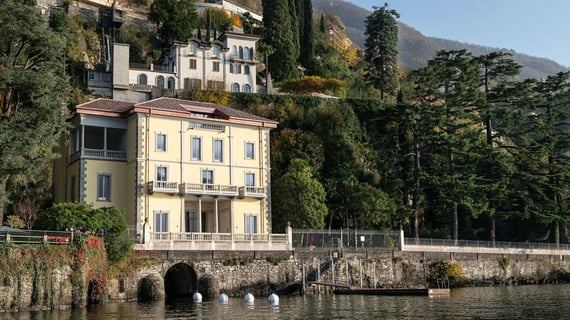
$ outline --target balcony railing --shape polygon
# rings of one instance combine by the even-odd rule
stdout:
[[[264,187],[246,186],[244,187],[240,187],[239,192],[239,197],[244,197],[265,198],[266,194],[265,189]]]
[[[155,192],[170,193],[178,193],[179,191],[177,182],[161,181],[151,181],[147,183],[147,188],[149,193],[151,194]]]
[[[225,185],[205,184],[187,183],[183,183],[181,189],[185,194],[196,195],[215,195],[234,196],[238,196],[237,186],[231,185]]]
[[[84,148],[73,153],[71,157],[72,161],[82,158],[102,159],[107,160],[115,160],[126,161],[127,157],[127,152],[125,151],[110,150],[92,149]]]
[[[149,242],[135,245],[135,249],[142,250],[292,250],[291,244],[289,240],[291,238],[286,234],[257,234],[253,233],[249,234],[211,233],[181,233],[159,232],[150,232]]]

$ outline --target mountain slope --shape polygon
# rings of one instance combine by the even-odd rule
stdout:
[[[506,51],[513,54],[513,60],[522,65],[521,78],[530,78],[541,79],[558,72],[569,70],[563,66],[549,59],[529,56],[510,49],[494,48],[425,36],[413,28],[402,23],[398,23],[399,29],[399,37],[398,48],[400,65],[402,69],[413,70],[426,65],[427,61],[433,58],[438,50],[446,50],[465,49],[476,56],[495,51]],[[336,15],[340,18],[346,27],[345,32],[355,45],[363,49],[365,40],[365,27],[364,20],[372,12],[341,0],[313,0],[314,13],[325,12]]]

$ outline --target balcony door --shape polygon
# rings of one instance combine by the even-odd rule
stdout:
[[[187,211],[185,213],[185,232],[199,232],[198,223],[198,216],[197,212]]]

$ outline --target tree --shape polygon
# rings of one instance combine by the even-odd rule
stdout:
[[[272,49],[269,54],[269,59],[271,62],[268,66],[269,71],[276,81],[282,81],[297,77],[297,73],[296,62],[297,58],[296,53],[298,49],[294,47],[293,32],[291,26],[291,21],[289,5],[289,1],[285,1],[263,0],[263,15],[266,17],[271,17],[271,19],[263,19],[263,28],[264,41],[268,48]]]
[[[494,243],[496,236],[496,214],[498,202],[507,195],[508,176],[514,172],[514,165],[509,161],[513,158],[503,156],[505,151],[496,149],[501,143],[500,136],[494,126],[494,122],[503,111],[502,109],[511,107],[509,101],[513,101],[512,90],[504,90],[511,87],[510,80],[519,74],[521,66],[513,61],[510,53],[493,52],[473,59],[479,65],[481,81],[480,85],[484,92],[480,110],[480,114],[485,127],[486,144],[485,153],[481,166],[484,170],[481,181],[485,185],[487,201],[487,213],[491,220],[490,233],[490,240]]]
[[[199,20],[201,28],[206,27],[206,42],[210,42],[213,35],[224,32],[231,30],[233,22],[230,16],[223,10],[212,8],[207,8],[200,16]],[[210,33],[214,31],[216,33]]]
[[[155,0],[151,5],[148,17],[150,21],[155,23],[158,28],[158,34],[163,46],[167,46],[173,41],[184,41],[191,37],[194,30],[198,25],[198,15],[194,6],[194,1],[188,0]]]
[[[272,187],[273,211],[273,226],[274,230],[284,230],[287,223],[290,222],[294,228],[307,228],[322,229],[325,225],[325,218],[328,212],[325,202],[326,200],[326,193],[324,188],[320,182],[312,177],[311,171],[306,161],[299,159],[294,159],[291,163],[288,172],[274,182]]]
[[[396,207],[394,203],[387,194],[376,188],[366,183],[360,183],[350,188],[348,200],[350,205],[349,209],[353,227],[358,229],[393,230],[392,219],[396,211]]]
[[[555,243],[560,243],[560,225],[567,223],[570,219],[567,202],[570,191],[570,159],[567,153],[570,148],[570,72],[560,72],[555,75],[547,77],[545,81],[538,83],[536,90],[539,95],[539,99],[535,109],[531,115],[535,129],[531,138],[535,147],[537,165],[541,174],[540,181],[542,199],[540,207],[536,212],[545,223],[553,223]]]
[[[300,16],[300,54],[299,61],[301,65],[308,69],[310,69],[312,62],[314,58],[314,46],[313,23],[313,19],[312,0],[302,0]]]
[[[398,66],[397,53],[398,29],[396,20],[400,15],[394,10],[389,10],[386,2],[382,8],[374,7],[374,12],[369,16],[365,20],[366,29],[365,34],[367,37],[365,41],[365,59],[369,64],[368,79],[381,91],[381,100],[384,100],[385,95],[395,95],[398,84]]]
[[[481,190],[477,189],[476,170],[475,165],[479,159],[482,140],[477,126],[478,122],[477,109],[480,96],[477,65],[473,61],[470,54],[463,50],[439,51],[435,58],[428,62],[428,66],[414,72],[416,83],[417,97],[421,98],[439,113],[437,126],[432,129],[436,132],[434,148],[430,154],[431,173],[428,178],[433,186],[433,195],[440,198],[438,202],[442,209],[449,210],[451,238],[458,239],[459,233],[459,224],[458,215],[459,205],[472,215],[476,215],[481,209],[481,202],[476,200]]]
[[[64,58],[65,46],[62,38],[52,31],[39,15],[36,7],[25,5],[16,0],[8,0],[0,2],[0,19],[3,25],[0,38],[0,129],[0,168],[0,224],[2,223],[4,210],[12,190],[6,189],[7,185],[17,186],[21,183],[31,183],[45,177],[46,168],[57,155],[54,150],[59,144],[59,138],[67,131],[65,102],[69,93],[69,83],[64,70]]]
[[[272,176],[276,177],[280,177],[286,173],[291,162],[295,159],[302,159],[306,161],[311,169],[313,176],[318,175],[322,166],[324,160],[324,156],[322,142],[314,133],[305,131],[298,129],[294,130],[289,128],[285,128],[272,135],[271,152],[271,160]]]

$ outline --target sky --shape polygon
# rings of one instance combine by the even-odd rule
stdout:
[[[570,67],[570,0],[414,0],[344,0],[366,9],[373,11],[373,6],[380,7],[387,3],[389,9],[395,9],[400,15],[399,21],[415,29],[426,36],[441,38],[502,49],[512,49],[519,53],[523,53],[532,56],[550,59],[566,67]]]

